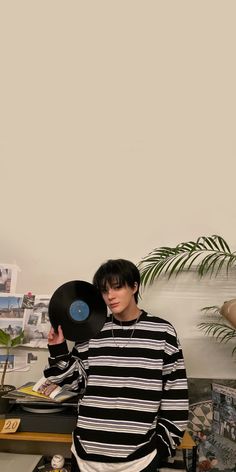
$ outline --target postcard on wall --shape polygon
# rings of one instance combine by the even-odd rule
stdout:
[[[49,295],[35,295],[33,308],[25,310],[24,321],[24,345],[33,347],[42,348],[47,348],[48,339],[47,339],[50,328],[50,324],[48,312],[48,307],[50,299]]]
[[[0,294],[0,329],[1,329],[12,336],[10,337],[14,337],[18,336],[23,328],[24,313],[24,309],[22,309],[22,295],[12,295]]]
[[[20,310],[23,310],[22,304],[23,302],[23,295],[21,294],[4,294],[0,293],[0,308],[1,318],[5,317],[9,318],[13,317],[17,318],[21,316],[19,316]]]
[[[13,293],[16,291],[17,275],[19,271],[19,267],[17,265],[0,263],[0,293]]]
[[[217,434],[233,441],[236,442],[236,389],[219,384],[213,383],[212,386],[213,417],[212,430]]]

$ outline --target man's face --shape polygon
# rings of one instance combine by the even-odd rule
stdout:
[[[136,305],[135,301],[134,296],[137,290],[137,284],[135,284],[134,288],[130,287],[127,284],[121,287],[118,283],[114,283],[111,285],[107,284],[105,289],[102,293],[103,298],[106,304],[113,314],[119,314],[124,312]]]

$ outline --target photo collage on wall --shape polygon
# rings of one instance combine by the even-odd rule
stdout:
[[[22,346],[26,348],[47,348],[47,337],[50,327],[50,323],[48,313],[48,307],[51,296],[45,295],[36,295],[29,292],[25,294],[15,294],[18,268],[12,265],[0,264],[0,329],[11,336],[13,338],[18,336],[24,330],[24,338]],[[23,370],[28,370],[31,364],[37,360],[37,356],[32,352],[27,351],[27,349],[12,349],[8,362],[8,371]],[[0,345],[0,372],[2,371],[6,357],[6,353],[4,347]]]

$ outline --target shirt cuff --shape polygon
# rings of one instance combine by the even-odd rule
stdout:
[[[66,355],[69,353],[67,343],[66,341],[63,342],[59,344],[49,345],[48,344],[48,348],[50,356],[51,357],[55,357],[59,356]]]

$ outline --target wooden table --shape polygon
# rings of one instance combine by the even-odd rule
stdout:
[[[70,450],[72,439],[72,434],[54,433],[28,432],[20,432],[16,431],[15,433],[6,434],[4,433],[0,433],[0,450],[6,452],[14,452],[17,448],[17,443],[22,444],[18,449],[24,453],[29,453],[29,451],[35,454],[52,455],[60,452],[62,454],[66,457],[70,457]],[[185,431],[182,441],[178,449],[190,449],[195,451],[196,445],[189,433]],[[0,419],[0,431],[2,428],[4,423],[4,419]],[[64,447],[64,451],[62,451],[63,445]]]
[[[71,434],[56,433],[22,432],[16,432],[8,434],[0,433],[0,439],[8,439],[16,441],[33,441],[54,442],[71,443],[72,438]],[[185,431],[181,445],[177,448],[182,449],[191,449],[196,445],[192,438],[187,431]],[[4,419],[0,419],[0,431],[2,428],[4,423]]]
[[[71,434],[31,432],[25,432],[17,431],[14,433],[0,433],[0,451],[2,452],[30,454],[52,455],[61,453],[65,457],[70,457],[70,451],[72,439],[72,435]],[[0,432],[2,428],[4,423],[4,419],[0,419]]]

